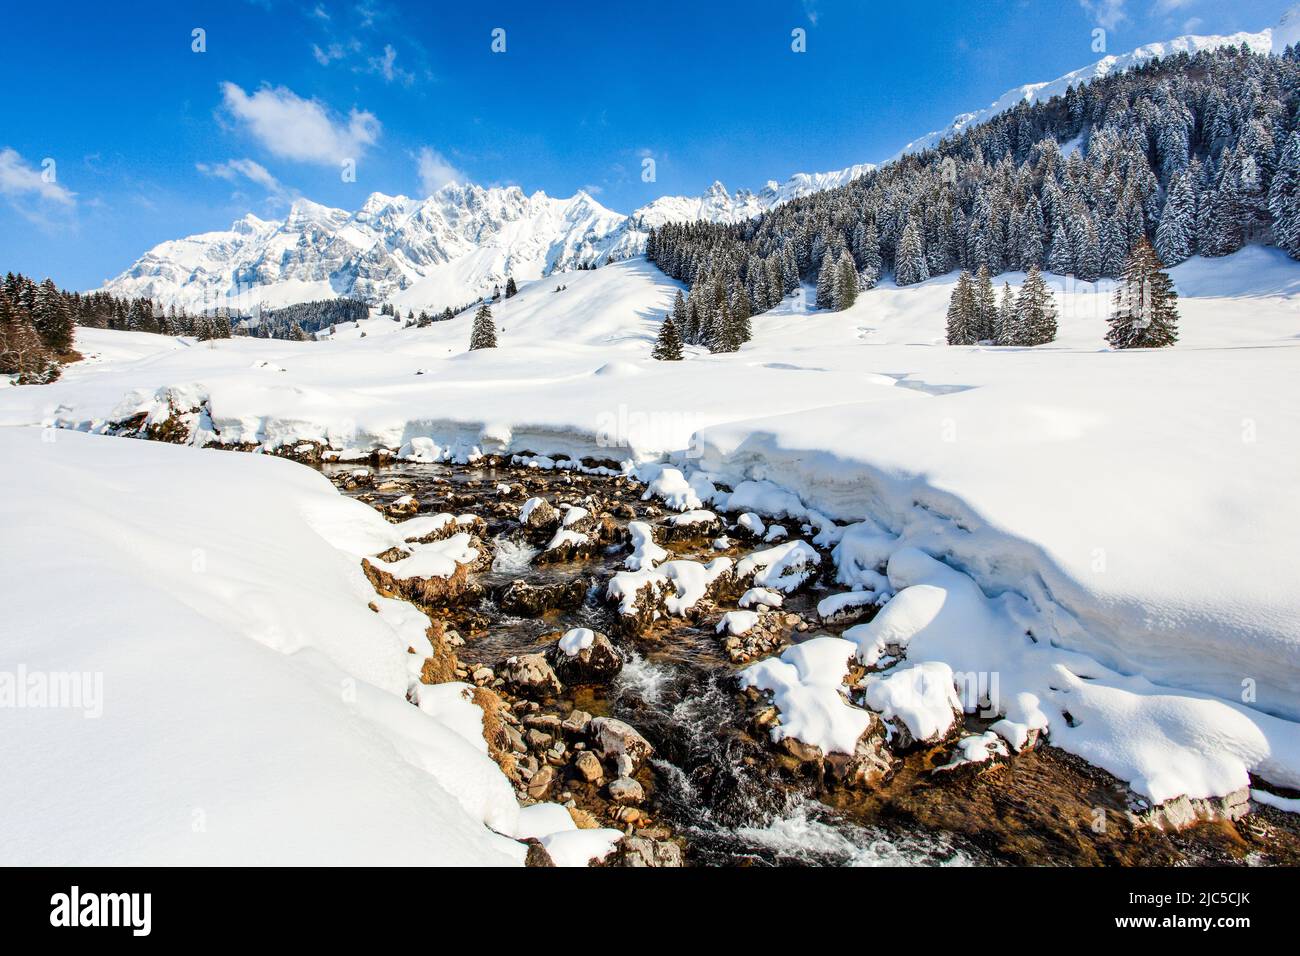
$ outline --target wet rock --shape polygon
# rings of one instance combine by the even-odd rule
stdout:
[[[1129,820],[1136,825],[1153,827],[1163,831],[1177,831],[1205,822],[1237,821],[1250,812],[1249,788],[1242,788],[1225,796],[1216,798],[1190,798],[1184,795],[1154,806],[1139,798],[1133,800],[1128,813]]]
[[[525,860],[525,867],[555,867],[555,863],[543,845],[535,839],[526,841],[528,848]]]
[[[669,840],[653,840],[636,836],[629,836],[623,838],[607,860],[607,865],[623,867],[684,867],[684,859],[680,846]]]
[[[629,777],[621,777],[611,782],[608,786],[609,799],[616,804],[638,804],[643,802],[645,798],[644,789],[638,781]]]
[[[575,769],[581,778],[589,783],[597,783],[604,777],[604,770],[599,760],[594,753],[587,751],[581,751],[574,762]]]
[[[398,518],[412,517],[419,512],[419,502],[413,495],[405,494],[391,502],[385,507],[385,513],[391,517]]]
[[[521,617],[540,617],[552,610],[572,610],[582,605],[590,583],[584,578],[576,578],[567,582],[545,585],[532,585],[520,580],[513,581],[499,590],[496,596],[497,603],[505,613]]]
[[[525,697],[540,699],[558,696],[562,689],[561,682],[544,656],[540,654],[529,654],[511,657],[497,667],[496,672],[504,681],[506,686],[515,693]]]
[[[575,654],[569,654],[564,641],[575,632],[571,631],[563,639],[548,650],[548,656],[557,674],[564,683],[569,685],[602,684],[609,682],[618,674],[624,663],[623,657],[607,636],[598,632],[586,631],[591,636],[588,644],[579,648]],[[571,649],[577,642],[571,642],[567,647]]]
[[[688,544],[708,542],[718,537],[723,528],[723,521],[713,512],[702,510],[697,510],[669,516],[660,527],[663,541],[667,542]]]
[[[539,540],[551,535],[560,525],[561,517],[557,509],[544,499],[539,497],[532,497],[524,502],[519,513],[519,521],[526,534],[532,539]]]
[[[853,754],[832,753],[826,756],[823,763],[828,780],[838,786],[852,789],[873,790],[879,788],[893,775],[896,766],[895,759],[887,746],[884,724],[873,714],[872,724],[859,738]]]
[[[615,718],[605,717],[593,718],[588,726],[587,734],[594,750],[602,759],[613,759],[619,756],[627,756],[631,762],[634,770],[640,767],[654,752],[654,748],[641,734],[628,724]]]
[[[444,608],[478,601],[482,595],[482,588],[470,579],[471,565],[457,564],[455,572],[445,577],[411,577],[401,578],[363,558],[361,567],[372,585],[382,596],[404,599],[425,608]]]
[[[568,734],[575,735],[584,733],[592,718],[591,714],[575,708],[564,720],[561,725],[562,729]]]

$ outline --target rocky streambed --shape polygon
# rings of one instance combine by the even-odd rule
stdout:
[[[774,744],[771,729],[782,718],[769,695],[736,679],[744,665],[871,618],[875,605],[850,599],[828,602],[830,561],[807,544],[782,552],[780,567],[769,567],[772,543],[801,538],[800,529],[741,516],[669,509],[630,477],[491,460],[464,466],[397,462],[331,463],[310,457],[341,490],[410,528],[409,550],[373,557],[364,567],[379,594],[411,600],[432,617],[435,654],[425,662],[424,681],[462,680],[475,685],[491,754],[511,779],[522,804],[551,800],[566,805],[580,826],[615,828],[626,834],[609,862],[633,865],[851,865],[1300,863],[1300,834],[1294,816],[1251,804],[1148,809],[1118,780],[1043,741],[1011,754],[979,717],[965,716],[937,739],[919,740],[873,715],[853,753],[826,753],[788,737]]]

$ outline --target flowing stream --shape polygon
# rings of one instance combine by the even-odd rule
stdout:
[[[754,736],[751,716],[733,678],[736,671],[712,626],[725,607],[704,615],[698,623],[674,618],[659,622],[652,637],[618,637],[614,615],[604,599],[605,583],[622,567],[629,550],[619,544],[582,561],[538,564],[539,547],[524,534],[517,519],[525,497],[538,496],[608,514],[621,526],[633,517],[655,523],[665,512],[623,481],[560,471],[403,463],[364,470],[365,478],[352,479],[358,465],[321,466],[346,494],[382,509],[411,494],[422,513],[476,514],[487,522],[485,541],[493,551],[493,565],[475,578],[485,595],[475,606],[450,611],[450,621],[466,642],[456,653],[462,664],[496,666],[509,656],[545,651],[565,629],[583,626],[609,635],[626,658],[621,672],[607,685],[569,687],[547,712],[580,710],[623,719],[654,744],[653,780],[646,806],[655,826],[685,840],[688,863],[734,865],[956,865],[992,863],[1150,865],[1247,863],[1275,856],[1278,861],[1300,861],[1300,834],[1272,824],[1228,830],[1208,826],[1176,834],[1137,828],[1124,816],[1129,794],[1119,781],[1050,746],[1018,755],[1011,764],[975,778],[937,780],[930,769],[947,759],[945,748],[903,756],[893,777],[878,791],[826,791],[782,767],[767,741]],[[506,614],[491,596],[516,579],[532,585],[568,584],[576,578],[586,583],[585,600],[568,610],[551,610],[538,618]],[[799,641],[823,632],[813,607],[824,591],[788,594],[783,609],[813,626],[790,636]],[[738,559],[761,544],[713,550],[711,542],[668,545],[674,556],[706,561],[721,552]],[[1099,832],[1091,825],[1101,805],[1113,824]]]
[[[744,727],[745,720],[730,679],[735,669],[722,652],[718,638],[706,624],[698,627],[683,622],[665,641],[616,640],[627,657],[623,670],[608,687],[575,689],[572,704],[593,714],[618,717],[638,729],[655,746],[652,808],[655,818],[688,840],[688,860],[694,864],[945,865],[977,862],[980,855],[944,834],[853,822],[772,768]],[[453,466],[404,464],[376,470],[375,483],[345,491],[378,506],[410,492],[421,502],[421,509],[478,514],[489,521],[493,567],[478,577],[487,591],[520,578],[534,585],[561,583],[583,576],[591,585],[581,607],[532,619],[506,615],[489,596],[476,607],[484,629],[457,651],[462,662],[494,665],[508,656],[543,651],[559,632],[578,625],[613,634],[613,619],[602,598],[605,583],[621,566],[627,550],[613,550],[590,561],[553,565],[534,565],[537,548],[522,537],[515,522],[494,517],[498,483],[517,480],[517,473]],[[554,485],[555,497],[569,492],[564,472],[529,475]],[[325,466],[327,475],[353,472],[356,466]],[[635,493],[623,489],[623,501],[640,503]],[[592,489],[609,500],[609,488]],[[480,498],[478,508],[467,497]]]

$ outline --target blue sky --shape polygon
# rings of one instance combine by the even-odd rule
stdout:
[[[0,73],[5,119],[0,135],[0,269],[52,276],[64,288],[94,288],[159,241],[226,226],[247,211],[275,219],[297,195],[352,210],[372,191],[421,195],[450,177],[566,196],[583,187],[612,209],[623,213],[663,194],[698,194],[717,178],[733,189],[888,157],[908,141],[1024,82],[1050,79],[1095,60],[1092,29],[1103,25],[1109,53],[1189,32],[1223,33],[1271,27],[1290,0],[1000,0],[874,3],[821,0],[479,3],[255,0],[116,4],[71,0],[57,4],[10,4]],[[806,30],[806,53],[792,52],[791,30]],[[640,179],[645,155],[656,161],[656,182]],[[355,182],[341,176],[341,158],[355,159]],[[505,30],[505,53],[491,51],[496,28]],[[193,52],[195,28],[205,30],[205,52]]]

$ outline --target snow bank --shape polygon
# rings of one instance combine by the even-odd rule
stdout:
[[[485,753],[479,712],[457,685],[418,689],[418,708],[404,699],[411,681],[409,646],[429,647],[412,607],[378,599],[361,572],[358,555],[399,542],[399,535],[375,510],[340,496],[323,476],[288,461],[61,432],[45,442],[37,429],[0,428],[0,455],[11,465],[0,478],[0,579],[6,583],[6,613],[0,621],[0,673],[85,675],[102,686],[97,719],[71,707],[0,708],[0,806],[0,843],[10,864],[519,864],[524,848],[488,830],[512,830],[518,811],[510,784]]]
[[[847,702],[844,692],[849,661],[855,650],[853,643],[840,638],[818,637],[786,649],[779,657],[770,658],[748,667],[739,674],[742,685],[772,692],[775,704],[780,712],[779,722],[770,730],[774,742],[789,737],[820,748],[825,753],[853,753],[858,740],[871,724],[871,715]]]

